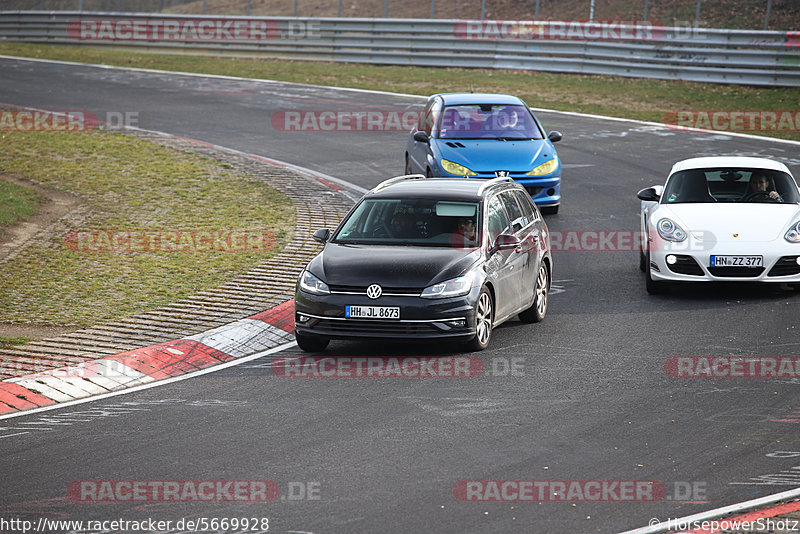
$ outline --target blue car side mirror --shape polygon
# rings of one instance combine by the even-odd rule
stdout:
[[[413,138],[414,140],[420,142],[427,143],[429,142],[429,138],[427,134],[423,131],[418,131],[414,133]]]
[[[561,133],[557,131],[553,131],[548,134],[548,139],[552,142],[554,143],[560,141],[563,137]]]

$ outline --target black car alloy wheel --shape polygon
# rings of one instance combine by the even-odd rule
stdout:
[[[485,349],[488,345],[491,337],[493,325],[493,301],[491,293],[486,287],[483,287],[477,301],[475,312],[475,318],[476,334],[469,344],[469,348],[474,351],[479,351]]]

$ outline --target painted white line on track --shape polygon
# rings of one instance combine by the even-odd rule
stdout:
[[[225,369],[285,350],[292,347],[296,346],[296,342],[292,341],[251,355],[179,376],[159,380],[127,389],[93,396],[24,411],[0,416],[1,420],[25,416],[91,402],[98,401],[117,396],[124,395],[189,379]]]
[[[800,498],[800,488],[783,492],[703,512],[681,518],[674,519],[649,526],[623,532],[619,534],[656,534],[678,529],[678,525],[687,525],[696,522],[700,522],[722,517],[723,516],[756,508],[769,504],[774,504],[779,502],[792,500]]]
[[[94,64],[13,56],[0,55],[0,59],[6,59],[58,64],[147,73],[196,77],[238,81],[258,82],[350,92],[385,95],[398,97],[420,99],[427,99],[427,96],[377,90],[354,88],[338,87],[273,80],[248,78],[222,75],[194,73],[185,72]],[[709,133],[739,137],[749,139],[789,144],[800,147],[800,141],[788,140],[744,133],[676,126],[663,123],[585,113],[556,110],[546,108],[530,107],[535,111],[559,114],[578,117],[662,127],[676,131]]]

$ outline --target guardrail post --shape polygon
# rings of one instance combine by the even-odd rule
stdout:
[[[203,0],[202,9],[202,14],[206,15],[206,6],[207,0]]]
[[[764,31],[768,31],[768,24],[770,16],[771,8],[772,4],[772,0],[768,0],[767,5],[765,18],[764,27]]]
[[[435,0],[431,0],[431,11],[430,18],[433,19],[435,14]]]
[[[649,4],[649,0],[645,0],[644,11],[643,21],[646,22],[648,19]]]
[[[339,0],[338,2],[337,17],[341,17],[342,9],[342,0]]]
[[[251,0],[247,0],[247,4],[246,13],[247,16],[250,16],[251,6]]]
[[[484,20],[485,16],[485,8],[486,0],[481,0],[481,7],[480,20]]]
[[[539,16],[540,0],[536,0],[534,19],[534,20],[538,20]]]
[[[389,0],[385,0],[384,7],[384,18],[388,18],[388,12]]]
[[[297,17],[298,7],[298,0],[294,0],[294,17]]]
[[[696,14],[694,28],[699,28],[700,15],[701,7],[701,1],[703,0],[697,0],[696,10]]]

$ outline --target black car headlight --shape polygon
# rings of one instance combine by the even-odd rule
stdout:
[[[461,296],[468,294],[472,288],[475,277],[474,273],[471,272],[463,276],[450,279],[427,287],[421,292],[421,297],[426,298],[447,298]]]
[[[299,283],[301,290],[312,294],[321,295],[329,294],[330,292],[328,285],[312,274],[308,271],[304,270],[299,279]]]

